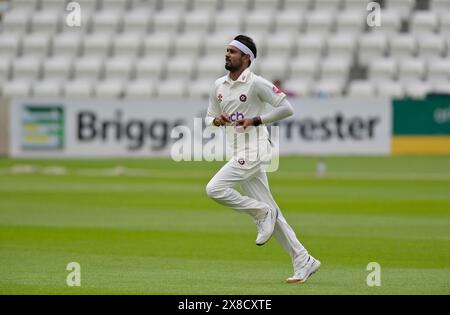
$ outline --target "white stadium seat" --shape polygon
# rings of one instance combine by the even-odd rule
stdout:
[[[249,6],[249,0],[222,0],[222,10],[225,11],[234,11],[245,12],[248,10]]]
[[[296,80],[300,79],[305,80],[305,79],[309,81],[318,77],[319,69],[319,56],[300,56],[295,59],[291,60],[289,65],[290,71],[290,77],[292,80]]]
[[[391,58],[382,58],[373,61],[369,63],[368,72],[368,76],[370,80],[375,81],[384,81],[393,79],[397,78],[398,70],[398,66],[396,60]]]
[[[14,59],[12,66],[12,75],[13,79],[31,80],[35,80],[39,78],[41,73],[41,63],[42,63],[41,59],[34,56],[25,57]]]
[[[269,57],[273,56],[273,57],[277,56],[282,57],[289,57],[293,54],[294,50],[294,36],[288,33],[287,34],[283,33],[280,33],[275,36],[271,37],[270,42],[266,48],[266,55]]]
[[[125,97],[129,98],[138,99],[148,99],[154,96],[155,90],[154,84],[152,80],[145,80],[144,79],[140,80],[130,81],[126,84],[124,92]]]
[[[204,99],[208,98],[213,86],[210,80],[197,80],[193,82],[191,82],[188,86],[188,96],[191,98],[204,98]]]
[[[352,58],[355,52],[356,47],[357,43],[356,38],[352,33],[340,33],[334,36],[330,36],[327,40],[327,55],[333,57],[345,57],[348,59]]]
[[[199,10],[205,10],[211,12],[213,12],[217,10],[219,5],[220,0],[192,0],[192,7],[194,11]]]
[[[437,35],[433,35],[423,35],[418,38],[418,42],[419,50],[418,55],[422,58],[431,59],[435,58],[439,58],[445,55],[446,49],[445,39],[441,36]]]
[[[72,57],[80,55],[81,50],[81,34],[72,34],[62,33],[55,36],[52,41],[52,56],[68,56]]]
[[[53,14],[57,14],[61,12],[66,9],[66,1],[62,0],[39,0],[40,4],[40,10],[42,11],[49,12]]]
[[[106,80],[111,80],[126,81],[134,76],[135,68],[135,63],[134,59],[126,57],[114,57],[105,61],[105,71],[104,76]]]
[[[301,11],[305,11],[310,10],[313,1],[309,0],[285,0],[284,3],[284,10],[287,11],[292,11],[296,12]]]
[[[19,9],[15,9],[11,11],[4,14],[2,24],[3,22],[3,33],[12,34],[24,34],[29,32],[30,23],[30,19],[32,14],[30,11],[26,10]]]
[[[226,74],[226,71],[224,67],[225,62],[225,58],[219,58],[215,56],[205,56],[207,57],[200,59],[202,60],[198,63],[197,72],[197,80],[202,80],[200,81],[206,80],[213,81]]]
[[[343,0],[314,0],[314,9],[317,11],[332,11],[332,12],[340,10],[341,6],[342,6]]]
[[[426,73],[426,66],[424,61],[420,59],[414,58],[406,58],[399,60],[399,80],[404,82],[411,81],[415,81],[424,80]]]
[[[415,55],[417,50],[417,41],[415,36],[411,34],[399,34],[390,37],[389,41],[390,49],[390,56],[394,58],[401,59],[406,57],[410,57]]]
[[[132,0],[102,0],[101,3],[102,6],[102,10],[115,11],[119,11],[117,12],[124,11],[130,8]]]
[[[32,93],[34,98],[57,98],[61,96],[62,94],[62,90],[63,82],[59,80],[43,80],[37,82],[33,84],[32,89]]]
[[[368,28],[373,32],[381,32],[387,34],[395,34],[399,33],[401,28],[402,22],[400,14],[396,11],[392,10],[387,10],[383,9],[380,13],[380,26],[376,26],[370,27]]]
[[[151,56],[146,57],[136,61],[136,77],[141,80],[158,80],[161,78],[162,74],[165,69],[166,61],[164,57],[159,58],[155,58]]]
[[[312,87],[313,85],[311,80],[307,78],[291,78],[290,80],[286,81],[285,85],[284,83],[284,88],[295,93],[296,96],[301,97],[306,97],[311,95],[312,93]]]
[[[12,57],[18,56],[21,50],[21,44],[22,40],[21,36],[19,36],[15,34],[4,33],[0,33],[0,56],[1,58]]]
[[[366,21],[365,19],[365,15],[358,11],[343,11],[337,15],[336,24],[337,32],[345,34],[350,34],[354,33],[359,34],[364,30]]]
[[[426,12],[417,11],[413,13],[411,21],[411,31],[417,34],[425,33],[427,35],[433,35],[429,33],[435,33],[437,30],[439,22],[438,19],[438,15],[436,12],[424,11]]]
[[[403,86],[400,82],[396,81],[383,80],[378,82],[377,83],[377,88],[376,86],[378,96],[382,97],[395,98],[399,99],[404,97],[405,95],[405,91]]]
[[[353,80],[355,81],[351,81],[349,87],[348,92],[348,96],[352,97],[361,98],[371,98],[375,96],[376,95],[376,91],[374,83],[370,81],[366,80]]]
[[[31,31],[34,33],[42,32],[40,33],[55,33],[59,31],[61,26],[61,14],[55,14],[55,12],[49,11],[40,11],[33,14],[31,18]]]
[[[428,62],[428,80],[434,82],[448,82],[447,84],[449,84],[450,78],[450,58],[442,59],[444,58],[440,59],[433,59]]]
[[[450,94],[450,86],[449,82],[435,82],[432,86],[431,91],[438,93],[441,93]]]
[[[100,4],[102,0],[76,0],[76,2],[80,4],[81,9],[83,10],[83,14],[90,12],[89,13],[89,14],[99,9],[100,8]]]
[[[282,0],[254,0],[253,3],[253,9],[254,11],[263,10],[269,10],[273,12],[275,12],[279,10],[281,6]]]
[[[215,56],[218,58],[222,58],[222,60],[224,60],[227,46],[236,35],[237,34],[220,33],[219,34],[215,34],[214,36],[207,37],[204,44],[205,54],[208,56]]]
[[[430,9],[436,12],[443,12],[450,11],[450,2],[447,0],[430,0]]]
[[[191,79],[196,68],[196,63],[195,61],[197,58],[188,57],[184,56],[178,56],[180,57],[175,57],[167,61],[166,72],[167,78],[172,80],[177,79],[181,79],[186,80]]]
[[[101,81],[97,82],[94,89],[94,93],[95,97],[100,98],[118,98],[123,96],[124,92],[124,83],[122,80],[108,79],[109,80]]]
[[[373,2],[373,0],[344,0],[344,4],[343,5],[346,11],[356,11],[363,12],[367,13],[365,15],[368,13],[367,8],[368,3]]]
[[[185,15],[184,24],[184,32],[187,33],[202,34],[206,34],[210,32],[212,28],[212,21],[213,15],[207,11],[201,10],[197,10],[189,12]]]
[[[317,82],[316,82],[312,89],[313,96],[314,95],[320,97],[335,97],[340,96],[343,92],[345,86],[345,82],[341,82],[333,80],[322,80]]]
[[[288,58],[284,58],[277,56],[273,57],[270,57],[260,60],[259,67],[259,71],[260,75],[272,81],[276,78],[283,78],[287,77]]]
[[[48,34],[30,34],[23,37],[22,55],[29,56],[43,57],[48,56],[51,45],[50,38]]]
[[[145,37],[143,41],[143,49],[144,55],[155,57],[153,58],[160,57],[158,58],[165,57],[171,55],[173,46],[173,37],[162,34],[153,34]]]
[[[179,32],[182,22],[182,16],[181,12],[168,10],[169,11],[164,11],[156,13],[153,18],[152,32],[158,34],[174,34]]]
[[[57,56],[50,58],[44,60],[43,65],[43,78],[51,80],[65,80],[71,78],[73,74],[73,59],[70,57],[57,55]]]
[[[428,93],[432,91],[432,86],[429,82],[417,81],[409,81],[404,83],[404,88],[406,96],[417,99],[422,99],[426,97]]]
[[[107,10],[103,10],[96,13],[92,18],[92,32],[107,33],[114,33],[118,32],[121,28],[122,18],[122,12],[112,11]]]
[[[151,11],[143,9],[136,9],[138,10],[127,11],[123,16],[123,21],[122,25],[123,31],[126,34],[134,33],[143,34],[147,33],[149,29],[149,24],[153,17],[153,13]]]
[[[87,98],[92,97],[93,93],[94,85],[94,81],[90,80],[82,79],[80,80],[68,81],[64,83],[63,89],[63,93],[64,97],[72,99],[75,98],[75,99],[80,98]]]
[[[320,56],[324,54],[326,45],[326,37],[323,35],[306,34],[296,37],[296,45],[297,49],[296,54],[299,56]]]
[[[187,33],[189,34],[184,34],[176,37],[174,44],[174,53],[176,56],[195,57],[199,56],[203,48],[204,37],[196,36],[195,34]]]
[[[160,9],[159,7],[158,9],[159,1],[161,0],[142,0],[144,1],[136,0],[131,0],[131,10],[143,10],[156,11]]]
[[[103,68],[104,64],[104,58],[100,57],[91,57],[89,56],[78,59],[74,62],[74,76],[76,79],[80,79],[95,80],[99,79],[102,75]]]
[[[277,36],[280,34],[284,34],[291,33],[296,35],[304,31],[305,21],[304,14],[303,16],[302,12],[296,11],[286,10],[276,14],[274,18],[274,25]]]
[[[106,57],[111,55],[111,42],[112,38],[111,34],[98,33],[94,33],[88,35],[83,38],[83,55],[87,56],[91,56]]]
[[[348,80],[350,69],[351,63],[351,59],[344,57],[338,57],[330,56],[327,58],[322,60],[320,67],[320,75],[321,79],[328,81],[336,81],[340,83]]]
[[[274,11],[257,10],[259,11],[253,11],[247,14],[244,20],[244,29],[246,33],[259,33],[263,35],[267,34],[271,31],[273,27],[274,17]]]
[[[186,85],[186,81],[177,79],[175,80],[169,80],[163,81],[159,83],[156,89],[156,96],[159,98],[174,98],[179,99],[186,96],[187,92]]]
[[[123,33],[113,37],[113,43],[112,45],[113,55],[116,56],[131,58],[134,58],[142,54],[143,35],[136,33]]]
[[[358,61],[359,65],[366,66],[372,61],[383,57],[387,54],[388,43],[386,34],[378,32],[373,32],[360,36],[359,42]]]
[[[450,33],[450,16],[449,12],[441,12],[440,17],[440,33],[444,35],[449,35]]]
[[[221,11],[216,13],[213,23],[213,29],[215,33],[225,33],[229,35],[233,35],[242,33],[243,28],[243,16],[244,12],[240,11],[236,12],[232,11],[224,11],[226,12]]]
[[[415,5],[415,0],[385,0],[385,6],[390,10],[394,10],[398,12],[400,14],[401,18],[404,18],[409,17]]]
[[[335,18],[336,18],[334,13],[330,11],[313,11],[306,15],[306,32],[313,34],[317,34],[330,33],[334,26],[335,22]]]
[[[23,80],[19,79],[19,80],[8,81],[3,84],[3,90],[2,94],[5,96],[10,97],[26,97],[31,95],[31,82],[28,80]]]
[[[161,5],[160,9],[164,11],[175,11],[180,12],[182,13],[188,9],[189,1],[190,0],[159,0],[161,1],[160,5]]]
[[[38,0],[13,0],[15,1],[10,1],[12,6],[13,10],[35,11],[38,5]]]

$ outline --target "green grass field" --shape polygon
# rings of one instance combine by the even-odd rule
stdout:
[[[256,229],[250,217],[220,206],[207,198],[204,187],[222,164],[201,162],[177,163],[164,159],[73,161],[21,160],[0,159],[0,294],[450,294],[450,157],[341,157],[327,158],[327,176],[318,179],[315,174],[316,158],[287,157],[282,159],[279,172],[268,174],[272,191],[287,219],[311,254],[323,261],[321,269],[304,285],[290,285],[283,282],[292,272],[289,257],[273,239],[263,247],[255,246]],[[73,261],[81,264],[81,287],[68,287],[66,265]],[[378,262],[381,266],[381,287],[369,287],[366,283],[368,262]],[[14,165],[35,165],[33,174],[21,174]],[[50,174],[49,166],[60,166],[66,168],[66,175]]]

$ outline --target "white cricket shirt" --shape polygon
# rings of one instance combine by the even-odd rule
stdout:
[[[252,118],[256,116],[261,116],[265,111],[267,104],[277,108],[286,97],[285,94],[267,80],[253,73],[248,68],[234,81],[227,75],[216,80],[212,91],[210,94],[209,104],[205,120],[207,126],[212,125],[213,120],[222,113],[226,113],[230,116],[230,120],[234,123],[238,120],[246,118]],[[226,128],[226,133],[227,145],[234,153],[235,157],[242,158],[248,158],[248,155],[254,155],[258,150],[258,146],[267,145],[268,141],[268,132],[266,126],[263,124],[257,127],[248,127],[245,132],[239,132],[233,127]]]

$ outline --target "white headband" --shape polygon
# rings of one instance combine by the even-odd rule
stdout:
[[[247,46],[236,40],[232,40],[229,45],[233,46],[237,48],[245,54],[246,54],[250,55],[250,59],[252,62],[255,58],[254,54],[253,53]]]

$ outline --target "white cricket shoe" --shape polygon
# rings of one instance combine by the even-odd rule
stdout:
[[[311,275],[315,273],[320,267],[321,265],[320,261],[309,255],[308,259],[307,259],[306,263],[305,263],[297,269],[295,271],[293,276],[287,279],[287,283],[305,283]]]
[[[265,213],[254,219],[257,226],[258,232],[256,241],[256,245],[261,246],[265,244],[269,240],[273,233],[274,229],[278,216],[278,209],[264,209]]]

